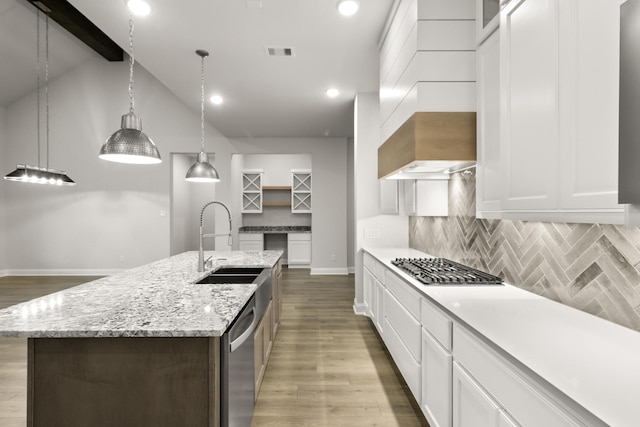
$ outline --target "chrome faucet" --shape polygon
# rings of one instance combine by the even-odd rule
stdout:
[[[218,204],[222,206],[226,211],[228,215],[229,222],[228,245],[231,246],[232,244],[232,228],[231,215],[230,211],[227,206],[223,203],[218,201],[212,201],[205,204],[202,209],[200,214],[199,237],[199,243],[198,266],[198,272],[205,272],[205,265],[206,261],[204,260],[203,239],[205,237],[214,237],[228,235],[226,234],[204,234],[203,231],[204,215],[205,209],[209,206],[213,204]]]

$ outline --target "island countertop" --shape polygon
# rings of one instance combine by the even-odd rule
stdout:
[[[231,285],[209,284],[193,284],[210,273],[197,271],[198,252],[192,251],[174,256],[0,310],[0,336],[34,338],[107,337],[200,337],[221,336],[256,290],[256,284]],[[205,251],[205,258],[212,256],[214,270],[223,267],[259,267],[272,268],[282,256],[282,251],[276,250],[260,251]]]

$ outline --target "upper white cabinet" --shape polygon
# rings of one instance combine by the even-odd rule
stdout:
[[[448,216],[448,180],[443,179],[441,180],[402,180],[404,188],[404,192],[405,212],[410,216]]]
[[[242,213],[262,213],[262,177],[263,171],[259,170],[246,170],[242,172]]]
[[[499,27],[499,20],[500,0],[475,0],[476,6],[476,41],[479,46],[483,42]]]
[[[386,180],[382,179],[384,180],[379,180],[380,194],[380,213],[388,215],[397,215],[399,211],[398,193],[398,189],[399,185],[397,180]]]
[[[501,62],[502,133],[501,144],[502,164],[505,176],[502,208],[508,210],[548,210],[557,208],[557,190],[559,126],[558,55],[559,43],[558,0],[512,0],[503,9],[500,22]]]
[[[310,170],[292,170],[291,209],[293,213],[312,213],[312,182],[311,184],[312,176]]]
[[[478,104],[477,125],[476,209],[478,218],[499,217],[502,183],[501,178],[500,135],[500,34],[497,30],[477,49],[477,98]]]
[[[623,209],[617,202],[617,143],[619,44],[619,1],[585,0],[510,0],[500,12],[499,43],[491,37],[478,48],[479,87],[478,92],[478,217],[498,217],[509,219],[579,222],[623,223]],[[499,61],[500,118],[495,118],[495,56]],[[499,146],[495,141],[496,125],[500,128]],[[495,188],[500,188],[501,194],[498,201]],[[495,50],[495,42],[500,44],[499,55]]]

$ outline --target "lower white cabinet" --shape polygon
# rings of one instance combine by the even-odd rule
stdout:
[[[307,266],[311,264],[312,251],[311,250],[311,233],[289,233],[287,238],[288,240],[288,266],[296,265],[303,266]]]
[[[374,286],[372,291],[373,295],[373,303],[374,301],[373,309],[374,313],[373,320],[376,327],[380,335],[384,337],[384,329],[383,327],[385,314],[384,307],[384,296],[385,288],[383,284],[377,280],[374,280]]]
[[[421,408],[427,419],[431,427],[450,427],[452,422],[452,371],[453,357],[450,352],[441,345],[438,342],[431,334],[422,328],[422,381]]]
[[[499,407],[474,379],[469,375],[465,371],[457,362],[453,362],[453,427],[500,427],[499,418],[500,414]]]
[[[499,427],[520,427],[517,423],[510,418],[504,411],[500,410],[498,422]]]
[[[264,235],[261,233],[239,233],[239,237],[238,241],[239,246],[239,250],[243,251],[246,250],[256,250],[260,251],[264,250]]]

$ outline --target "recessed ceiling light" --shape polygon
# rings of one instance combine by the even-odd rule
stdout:
[[[337,8],[340,14],[344,16],[352,16],[358,11],[359,5],[358,1],[354,0],[340,0],[337,4]]]
[[[215,94],[217,95],[212,95],[210,98],[210,102],[216,105],[223,103],[223,99],[222,96]]]
[[[339,90],[335,88],[331,88],[326,90],[326,95],[332,98],[334,98],[338,96],[339,94]]]
[[[146,16],[150,14],[151,9],[148,3],[143,0],[128,0],[127,5],[131,13],[137,16]]]

